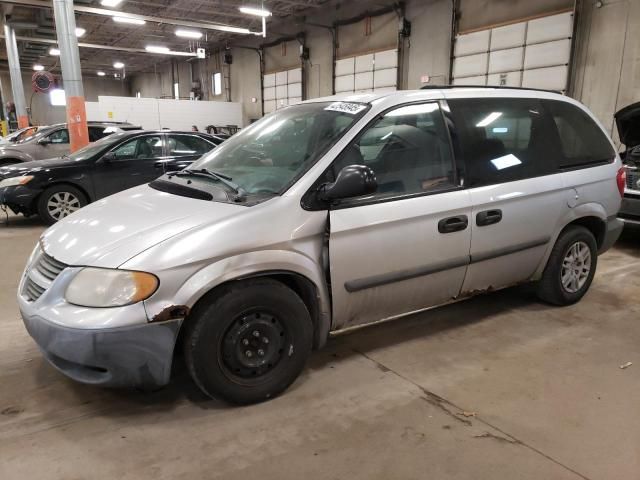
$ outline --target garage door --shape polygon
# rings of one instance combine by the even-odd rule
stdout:
[[[280,71],[264,75],[263,80],[264,113],[267,114],[291,104],[302,101],[302,68],[291,69]]]
[[[566,91],[568,82],[573,32],[574,12],[565,12],[494,28],[458,35],[455,42],[453,69],[453,85],[498,85]]]
[[[397,87],[397,77],[398,55],[397,49],[393,49],[340,59],[336,61],[335,72],[335,93],[353,93],[395,91]]]

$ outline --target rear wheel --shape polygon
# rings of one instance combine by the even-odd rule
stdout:
[[[597,243],[592,233],[583,226],[570,226],[561,233],[553,249],[538,287],[538,295],[542,300],[555,305],[569,305],[577,302],[586,294],[592,282],[597,267]]]
[[[308,310],[298,295],[282,283],[269,279],[254,279],[225,286],[216,295],[194,310],[185,337],[185,359],[191,375],[198,386],[209,396],[221,398],[232,403],[243,404],[255,403],[274,397],[286,389],[300,374],[312,349],[312,323]]]
[[[41,195],[38,201],[38,212],[40,217],[48,224],[53,224],[73,213],[88,204],[86,196],[78,189],[70,185],[56,185],[45,190]]]

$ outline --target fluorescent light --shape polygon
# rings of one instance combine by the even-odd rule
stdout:
[[[97,71],[97,75],[101,77],[103,77],[107,74],[103,71]]]
[[[167,54],[171,52],[171,51],[168,47],[156,46],[146,46],[145,49],[148,52],[152,53]]]
[[[44,66],[39,64],[35,64],[34,66],[33,64],[33,70],[36,71],[42,71],[44,70]]]
[[[245,14],[263,17],[268,17],[272,15],[273,14],[269,11],[264,9],[248,7],[239,7],[240,12],[241,12]]]
[[[50,47],[49,54],[52,56],[60,56],[60,50],[57,48],[52,47],[51,49]]]
[[[185,38],[196,39],[200,39],[204,36],[203,35],[202,33],[198,31],[181,29],[177,29],[175,32],[176,36]]]
[[[124,0],[102,0],[101,3],[102,6],[111,7],[116,7]]]
[[[50,91],[50,102],[52,106],[65,106],[66,104],[66,95],[64,90],[62,89],[55,89]]]
[[[113,20],[118,23],[122,23],[138,25],[142,25],[146,24],[146,21],[144,20],[134,18],[124,17],[115,16],[114,15]]]
[[[476,127],[485,127],[489,125],[502,116],[502,112],[492,112],[485,118],[476,125]]]
[[[222,25],[215,28],[220,31],[224,31],[234,33],[248,34],[252,33],[249,29],[245,28],[244,28]]]
[[[113,64],[113,67],[116,69],[121,69],[125,67],[125,64],[121,62],[118,61]]]
[[[86,31],[86,29],[79,27],[78,27],[75,29],[76,37],[81,37],[85,35]]]

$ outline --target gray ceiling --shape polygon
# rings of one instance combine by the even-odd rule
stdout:
[[[259,17],[245,15],[238,10],[239,6],[263,6],[274,14],[267,23],[276,24],[281,21],[287,21],[291,16],[310,15],[329,0],[240,0],[124,0],[114,11],[199,22],[219,23],[261,31],[261,21]],[[143,49],[148,45],[162,45],[178,51],[186,51],[197,47],[192,41],[174,36],[176,25],[148,22],[143,26],[115,23],[111,17],[77,12],[76,17],[77,26],[86,29],[86,33],[79,41],[85,43]],[[152,71],[156,63],[167,61],[168,57],[142,53],[134,53],[81,48],[80,52],[83,71],[89,74],[99,70],[112,71],[114,61],[125,62],[128,73]],[[16,5],[11,8],[11,22],[20,22],[27,27],[17,29],[18,36],[56,39],[52,9]],[[36,63],[41,63],[49,68],[56,64],[56,58],[47,55],[50,45],[20,41],[19,46],[22,66],[26,70]],[[206,36],[196,45],[210,48],[230,42],[240,42],[256,37],[213,30],[201,30]],[[75,5],[103,8],[99,0],[75,0]],[[3,42],[0,48],[0,60],[6,59],[6,51]],[[0,4],[8,5],[0,0]]]

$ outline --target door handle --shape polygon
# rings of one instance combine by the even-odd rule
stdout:
[[[443,234],[456,232],[465,230],[468,226],[468,217],[465,215],[458,216],[450,217],[440,220],[438,224],[438,231]]]
[[[498,209],[493,209],[495,210],[490,210],[479,212],[476,217],[476,222],[477,226],[485,226],[492,225],[498,223],[502,220],[502,211]]]

